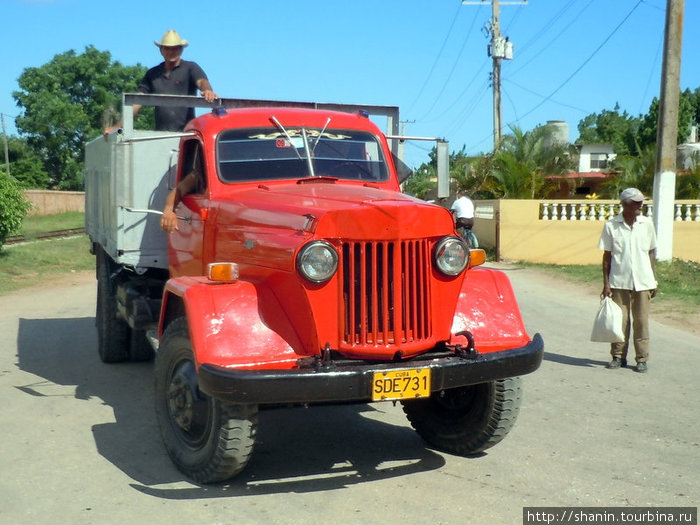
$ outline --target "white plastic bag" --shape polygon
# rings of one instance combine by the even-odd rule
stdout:
[[[590,340],[594,342],[603,342],[607,343],[624,342],[625,339],[622,327],[622,309],[609,297],[605,297],[601,302],[600,308],[596,316],[593,327]]]

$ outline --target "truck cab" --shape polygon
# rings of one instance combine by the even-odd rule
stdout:
[[[401,193],[396,146],[398,138],[383,134],[363,108],[321,108],[307,104],[238,102],[193,119],[180,134],[150,141],[129,133],[109,137],[106,145],[88,145],[86,159],[86,200],[98,191],[96,181],[89,182],[96,147],[110,152],[110,187],[125,185],[122,165],[134,166],[137,149],[164,141],[178,141],[166,167],[163,156],[146,185],[129,184],[148,197],[142,210],[106,199],[85,209],[97,259],[99,353],[106,362],[150,355],[142,341],[150,341],[155,349],[156,412],[165,448],[179,470],[199,482],[217,482],[239,473],[249,461],[254,447],[258,410],[270,405],[291,404],[400,401],[412,426],[431,445],[459,455],[477,454],[501,441],[516,420],[521,393],[520,376],[536,370],[543,356],[542,337],[527,335],[510,283],[503,273],[479,266],[486,259],[483,250],[471,250],[457,234],[449,210]],[[120,260],[128,252],[96,226],[100,212],[104,216],[140,217],[135,221],[163,248],[157,257]],[[177,228],[169,234],[151,230],[159,211],[155,202],[189,176],[197,179],[176,206]],[[119,161],[120,155],[130,156],[131,162]]]

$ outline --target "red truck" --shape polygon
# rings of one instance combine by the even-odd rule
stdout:
[[[527,334],[508,278],[502,272],[478,266],[486,260],[483,250],[470,250],[457,234],[449,210],[401,193],[397,149],[400,138],[383,133],[362,108],[299,103],[270,103],[229,100],[191,121],[182,133],[135,131],[127,120],[123,131],[91,142],[86,149],[86,225],[97,259],[98,296],[96,317],[100,357],[106,362],[155,359],[155,409],[165,448],[177,468],[197,482],[217,482],[238,474],[250,459],[254,447],[259,407],[295,404],[400,401],[411,424],[429,445],[453,454],[474,455],[500,442],[512,427],[519,411],[522,376],[537,369],[543,356],[543,338]],[[198,175],[197,187],[177,206],[178,229],[168,235],[159,230],[159,213],[169,190],[191,171]],[[133,103],[184,103],[155,96],[125,95],[125,117]],[[398,123],[398,112],[391,111],[390,123]]]

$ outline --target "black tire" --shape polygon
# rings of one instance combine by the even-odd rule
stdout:
[[[427,443],[436,448],[453,454],[465,456],[478,454],[502,441],[515,424],[521,403],[521,377],[510,378],[433,393],[430,398],[403,401],[403,408],[412,426]]]
[[[129,356],[129,360],[136,362],[143,362],[152,360],[155,354],[152,347],[147,339],[145,330],[138,330],[130,329]]]
[[[193,480],[200,483],[213,483],[225,480],[234,476],[244,469],[252,454],[257,430],[258,405],[238,405],[228,404],[208,396],[199,390],[191,343],[186,318],[180,318],[170,324],[163,335],[155,361],[155,384],[156,414],[162,438],[167,452],[177,469]]]
[[[98,351],[101,360],[106,363],[122,362],[129,358],[129,340],[130,330],[128,324],[117,317],[116,287],[111,281],[112,266],[110,257],[100,247],[96,254],[97,297],[96,314],[96,323],[98,335]]]

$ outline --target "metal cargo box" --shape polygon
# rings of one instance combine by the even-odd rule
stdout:
[[[167,236],[160,228],[160,215],[146,210],[162,211],[168,193],[174,179],[181,133],[132,130],[127,137],[120,133],[111,133],[106,141],[100,136],[86,145],[85,158],[86,231],[92,241],[100,245],[118,263],[137,268],[168,268]]]

